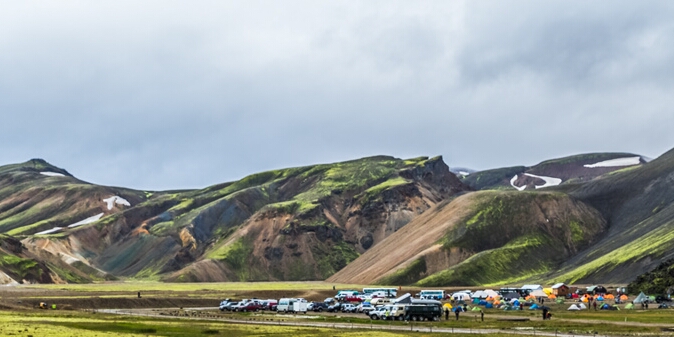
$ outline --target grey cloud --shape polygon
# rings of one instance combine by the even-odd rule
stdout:
[[[234,179],[266,169],[338,161],[379,154],[408,157],[442,154],[450,165],[481,169],[518,164],[532,164],[552,157],[590,151],[632,151],[655,157],[673,146],[671,99],[674,58],[672,5],[666,1],[635,4],[628,2],[391,2],[337,3],[254,1],[253,2],[74,2],[59,6],[26,2],[10,4],[0,15],[0,110],[4,119],[0,128],[0,164],[42,157],[84,179],[98,183],[148,189],[195,188]]]

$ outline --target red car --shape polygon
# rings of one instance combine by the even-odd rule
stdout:
[[[245,304],[245,305],[238,308],[235,310],[243,312],[254,311],[256,312],[263,309],[262,305],[260,303],[256,302],[249,302]]]
[[[363,301],[363,299],[357,296],[348,296],[343,300],[346,302],[358,302],[358,303]]]

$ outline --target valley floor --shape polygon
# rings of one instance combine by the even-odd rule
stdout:
[[[33,336],[195,336],[203,335],[246,336],[292,335],[297,336],[421,336],[451,333],[458,335],[484,335],[589,336],[624,336],[651,335],[674,336],[674,310],[656,310],[587,311],[571,312],[565,310],[572,303],[558,304],[545,304],[552,308],[553,320],[541,321],[539,311],[504,311],[484,308],[485,320],[480,322],[479,313],[462,313],[458,322],[452,316],[449,321],[409,323],[405,322],[373,321],[363,314],[310,313],[303,315],[278,314],[274,312],[242,313],[219,312],[216,307],[223,298],[263,298],[300,297],[320,301],[335,294],[332,284],[320,282],[222,283],[181,283],[175,284],[139,282],[121,282],[117,283],[78,285],[31,285],[0,288],[0,335]],[[57,310],[36,309],[40,302],[57,305]],[[335,284],[336,289],[359,289],[363,286]],[[403,292],[417,293],[417,288],[403,288]]]

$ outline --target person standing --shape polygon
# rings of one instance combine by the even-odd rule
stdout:
[[[543,319],[544,320],[546,320],[548,312],[548,309],[546,308],[544,308],[542,313]]]
[[[459,319],[459,316],[461,308],[462,307],[457,307],[455,310],[456,321],[460,320]]]
[[[597,302],[595,301],[594,300],[592,304],[594,309],[596,312],[597,310]]]
[[[447,307],[445,307],[445,320],[448,321],[449,313],[449,308]]]
[[[484,322],[484,311],[482,310],[480,310],[481,314],[481,321]]]

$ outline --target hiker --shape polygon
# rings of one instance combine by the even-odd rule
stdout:
[[[462,307],[459,307],[455,309],[456,322],[457,321],[459,320],[460,309]]]
[[[593,306],[595,311],[597,311],[597,302],[595,301],[594,300],[592,304]]]
[[[645,301],[645,309],[648,310],[648,306],[649,302],[647,301]]]
[[[523,310],[523,303],[520,303],[519,305],[519,309],[522,310]]]
[[[548,312],[548,309],[544,308],[542,313],[543,319],[544,320],[546,320]]]
[[[449,314],[449,310],[446,306],[445,308],[445,320],[448,321]]]
[[[141,299],[141,294],[139,291],[137,295],[139,299],[140,297]]]
[[[469,311],[467,309],[467,305],[464,303],[462,311],[465,312]]]
[[[390,319],[389,318],[389,311],[387,308],[384,313],[385,319],[386,320]]]
[[[552,316],[552,314],[548,312],[547,315],[547,319],[550,320]]]
[[[481,314],[481,320],[483,323],[484,319],[484,311],[482,310],[480,310]]]

